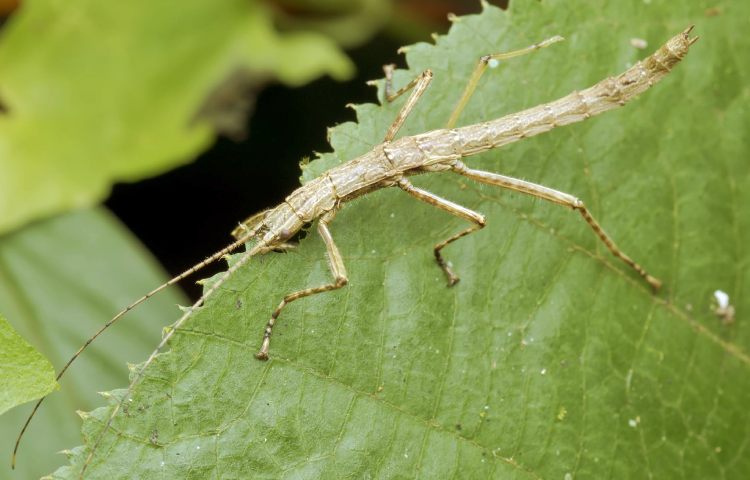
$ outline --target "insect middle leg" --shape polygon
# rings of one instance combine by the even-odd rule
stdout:
[[[440,251],[449,244],[465,236],[484,228],[486,223],[485,218],[482,214],[473,211],[462,206],[444,199],[427,191],[414,186],[410,181],[404,178],[400,180],[397,184],[401,189],[418,199],[454,215],[467,220],[473,223],[473,225],[442,241],[434,246],[434,253],[437,263],[445,273],[448,279],[449,286],[453,286],[459,281],[459,277],[454,273],[449,263],[445,261]]]
[[[476,181],[531,195],[538,198],[568,207],[579,212],[583,218],[601,241],[606,245],[610,252],[632,268],[656,291],[661,287],[662,282],[648,273],[636,262],[616,246],[612,238],[606,233],[581,200],[569,194],[523,180],[505,176],[495,173],[472,169],[468,168],[463,162],[456,161],[452,168],[453,171]]]
[[[429,85],[433,75],[431,70],[426,70],[397,91],[393,92],[392,77],[395,66],[390,64],[383,67],[385,75],[385,99],[390,103],[406,92],[413,88],[414,90],[400,111],[385,135],[384,142],[392,141],[408,116]],[[507,52],[491,54],[480,57],[476,66],[469,79],[462,95],[451,114],[445,128],[452,128],[474,92],[482,75],[489,66],[494,66],[497,62],[524,55],[548,46],[563,40],[562,36],[555,36],[543,41],[518,50]]]
[[[343,259],[333,239],[329,230],[328,225],[333,219],[335,215],[335,211],[331,211],[320,218],[318,226],[318,232],[322,239],[326,247],[329,264],[329,268],[334,278],[334,282],[324,285],[305,289],[286,295],[272,314],[265,328],[264,332],[262,345],[259,351],[255,356],[257,359],[264,360],[268,359],[270,340],[273,328],[278,317],[285,306],[294,301],[305,297],[324,292],[341,288],[347,284],[348,280],[344,264]]]

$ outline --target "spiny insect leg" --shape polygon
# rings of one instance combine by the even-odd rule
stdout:
[[[508,52],[491,54],[480,57],[468,81],[463,93],[450,116],[445,128],[453,128],[466,105],[475,91],[480,79],[488,67],[493,68],[501,61],[527,54],[563,40],[562,36],[555,36],[522,49]]]
[[[476,181],[512,190],[523,193],[570,208],[579,212],[587,223],[597,236],[606,246],[612,254],[619,258],[634,270],[656,291],[661,287],[662,282],[645,271],[643,267],[617,247],[614,241],[602,228],[581,200],[569,194],[526,181],[490,172],[471,169],[459,161],[453,167],[453,171]]]
[[[393,140],[418,101],[424,93],[432,80],[433,74],[431,70],[426,70],[416,77],[408,84],[395,92],[392,92],[392,77],[394,65],[384,65],[385,79],[385,97],[388,102],[392,102],[405,92],[413,88],[414,90],[400,110],[396,118],[385,135],[384,142],[389,142]]]
[[[265,328],[264,332],[262,345],[259,351],[255,356],[258,360],[267,360],[269,357],[269,352],[270,340],[273,328],[277,319],[284,307],[293,301],[316,294],[341,288],[347,284],[348,280],[343,259],[333,239],[329,230],[328,225],[335,215],[335,211],[331,211],[319,219],[318,232],[323,240],[326,247],[329,264],[329,268],[334,278],[334,282],[316,287],[305,289],[286,295],[273,313]]]
[[[473,225],[442,241],[435,245],[434,249],[434,253],[437,263],[445,273],[448,279],[449,286],[455,285],[460,279],[453,271],[449,263],[445,261],[440,251],[449,244],[463,237],[481,229],[485,226],[485,218],[482,214],[478,213],[419,188],[414,186],[406,179],[402,179],[397,183],[401,189],[418,199],[458,217],[465,219],[473,223]]]

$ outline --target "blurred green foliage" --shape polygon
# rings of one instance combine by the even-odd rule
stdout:
[[[0,351],[0,384],[4,385],[0,393],[0,414],[15,406],[37,399],[51,392],[57,385],[54,378],[54,370],[51,364],[16,332],[4,317],[0,313],[0,344],[4,345]]]
[[[189,161],[210,144],[215,136],[216,98],[228,97],[232,102],[271,78],[296,86],[325,73],[340,79],[351,75],[353,66],[331,39],[311,31],[276,31],[273,7],[257,0],[177,1],[172,0],[115,2],[88,0],[73,3],[27,1],[11,19],[0,38],[0,99],[5,111],[0,114],[0,233],[12,230],[34,219],[71,209],[96,204],[107,195],[113,182],[139,180]],[[217,109],[233,108],[225,104]]]
[[[0,307],[18,333],[60,368],[88,337],[125,305],[163,281],[166,275],[139,242],[106,210],[98,208],[59,216],[43,222],[37,222],[11,234],[4,235],[0,244]],[[4,461],[0,462],[0,478],[38,478],[58,466],[62,458],[56,453],[80,441],[80,421],[75,411],[93,408],[101,398],[95,392],[116,387],[126,380],[125,364],[135,355],[146,356],[164,325],[154,318],[169,318],[177,313],[176,304],[186,304],[187,300],[176,289],[163,293],[129,315],[126,321],[98,339],[73,366],[61,382],[64,387],[45,401],[22,443],[15,473],[10,471],[9,461],[16,435],[31,410],[31,405],[14,408],[0,416],[0,449]],[[0,358],[15,357],[12,345],[3,341],[0,345]],[[0,362],[0,376],[10,375],[7,364]],[[28,384],[33,379],[25,376],[18,380]]]

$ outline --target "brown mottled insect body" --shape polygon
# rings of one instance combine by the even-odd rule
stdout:
[[[91,341],[130,310],[153,295],[243,245],[253,241],[235,263],[208,286],[202,297],[177,320],[133,378],[122,401],[114,407],[105,426],[94,442],[80,473],[82,478],[100,441],[125,400],[129,397],[142,375],[174,333],[197,308],[255,255],[290,248],[287,241],[307,225],[317,221],[317,231],[324,243],[333,280],[327,284],[290,293],[283,298],[265,327],[261,347],[256,357],[264,360],[268,358],[273,327],[284,307],[297,299],[343,287],[348,281],[343,258],[329,230],[329,224],[344,203],[373,191],[387,187],[397,187],[415,198],[468,221],[471,225],[434,246],[434,254],[450,285],[459,282],[449,263],[443,259],[441,251],[445,246],[484,227],[486,221],[483,215],[412,185],[409,176],[430,172],[450,171],[476,181],[520,192],[576,210],[610,251],[633,269],[656,291],[662,284],[616,246],[582,202],[572,195],[526,181],[494,173],[468,168],[461,159],[551,130],[556,127],[578,122],[625,104],[663,78],[686,54],[697,38],[689,38],[691,27],[671,39],[652,55],[615,77],[607,78],[584,90],[573,92],[557,100],[483,123],[454,128],[457,119],[474,91],[483,72],[496,61],[522,55],[544,47],[563,39],[556,37],[518,51],[482,56],[479,61],[445,128],[398,139],[394,138],[430,82],[433,74],[428,69],[400,90],[392,93],[393,66],[385,66],[385,97],[389,102],[408,91],[412,92],[387,132],[384,141],[369,152],[331,169],[294,191],[278,206],[251,216],[232,232],[237,240],[220,251],[140,298],[109,321],[71,358],[58,375],[58,380]],[[14,456],[26,427],[41,403],[40,399],[19,435]]]
[[[363,155],[330,170],[293,192],[282,204],[268,212],[262,223],[266,232],[258,244],[272,245],[285,240],[304,225],[324,216],[331,220],[341,204],[376,189],[397,186],[420,199],[473,222],[477,225],[459,236],[463,236],[484,226],[484,217],[426,193],[412,186],[405,177],[422,173],[451,170],[480,182],[491,184],[533,195],[577,210],[611,251],[633,268],[656,290],[661,283],[616,247],[581,201],[574,197],[542,186],[500,175],[468,169],[459,159],[546,132],[556,127],[578,122],[622,105],[646,90],[666,75],[684,56],[695,39],[689,38],[689,29],[673,38],[651,56],[616,77],[610,77],[582,91],[575,91],[560,99],[491,121],[458,128],[441,129],[392,140],[419,96],[424,92],[433,75],[428,69],[406,88],[415,87],[415,91],[388,132],[384,142]],[[459,280],[439,254],[441,249],[457,237],[436,246],[435,255],[439,264],[447,274],[451,286]],[[234,231],[236,237],[251,229],[247,226]],[[267,359],[267,350],[263,347],[257,357]],[[392,67],[386,67],[386,73],[389,86]],[[480,63],[487,64],[492,56],[480,58]],[[386,97],[393,99],[406,90],[402,90]],[[459,115],[455,113],[451,117],[453,122]],[[460,108],[466,103],[462,97]],[[467,89],[464,96],[474,91]],[[525,50],[537,49],[538,45]],[[272,329],[266,328],[267,336]]]

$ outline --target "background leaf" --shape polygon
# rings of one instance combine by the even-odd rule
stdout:
[[[30,225],[12,234],[0,236],[0,305],[19,333],[59,369],[85,340],[122,307],[163,281],[165,275],[152,258],[116,219],[104,209],[94,209],[61,216]],[[132,313],[132,317],[98,339],[74,365],[62,381],[64,388],[47,399],[25,435],[15,472],[11,471],[9,461],[16,435],[30,412],[31,405],[16,408],[0,416],[0,449],[3,453],[0,465],[0,478],[32,479],[53,471],[63,458],[55,453],[80,441],[80,423],[75,411],[93,408],[101,399],[95,392],[121,385],[126,380],[122,365],[135,354],[145,356],[152,348],[153,339],[158,337],[162,325],[153,319],[175,316],[177,304],[187,302],[179,292],[170,290]],[[12,355],[3,341],[0,345],[0,356]]]
[[[87,478],[224,478],[231,477],[374,478],[579,478],[706,477],[745,478],[750,470],[747,452],[749,339],[742,312],[748,312],[748,183],[748,67],[742,56],[750,45],[744,32],[750,8],[741,2],[633,2],[514,2],[509,13],[488,7],[483,15],[463,18],[434,47],[423,43],[408,49],[409,72],[396,77],[400,85],[428,66],[435,71],[435,81],[406,127],[406,135],[442,126],[479,54],[517,48],[559,33],[569,41],[514,62],[487,76],[460,122],[472,123],[547,101],[621,71],[646,54],[631,45],[633,37],[648,41],[650,51],[693,22],[703,38],[670,77],[627,108],[471,159],[472,166],[532,180],[582,197],[622,247],[666,282],[664,291],[655,297],[642,282],[609,256],[578,217],[564,209],[443,174],[414,179],[416,184],[488,215],[488,227],[446,251],[463,280],[450,290],[432,258],[431,244],[460,229],[463,223],[395,191],[378,191],[343,208],[331,229],[346,259],[351,283],[346,289],[291,304],[278,323],[268,364],[251,359],[269,314],[286,292],[325,281],[327,275],[322,244],[313,234],[293,253],[258,258],[244,269],[175,336],[170,352],[159,357],[100,445]],[[332,131],[333,153],[310,165],[307,176],[370,149],[380,141],[398,106],[358,106],[359,125],[345,124]],[[737,310],[737,322],[724,326],[710,310],[711,293],[718,287],[728,292]],[[96,410],[83,425],[87,446],[95,439],[111,407]],[[74,479],[88,451],[84,445],[55,476]]]
[[[53,367],[43,356],[30,345],[15,331],[7,320],[0,313],[0,384],[4,385],[0,393],[0,414],[17,405],[37,399],[51,392],[57,386]]]
[[[0,191],[0,234],[35,218],[95,203],[105,197],[114,181],[132,181],[162,172],[190,160],[212,142],[216,126],[205,119],[207,98],[220,87],[238,104],[246,91],[273,77],[294,86],[326,73],[340,79],[351,74],[352,66],[331,40],[312,32],[276,32],[270,7],[256,0],[103,2],[88,0],[72,3],[27,1],[4,30],[0,50]],[[216,111],[206,115],[216,121]]]

